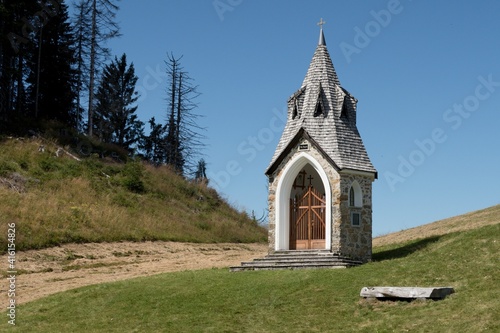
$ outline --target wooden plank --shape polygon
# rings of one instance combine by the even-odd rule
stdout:
[[[364,287],[361,289],[360,296],[367,298],[390,299],[414,299],[419,298],[442,299],[451,294],[454,293],[454,289],[451,287],[430,287],[426,288],[416,287]]]

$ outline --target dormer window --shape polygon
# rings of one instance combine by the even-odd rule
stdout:
[[[324,99],[323,100],[324,94],[323,89],[321,83],[319,85],[319,90],[317,99],[314,112],[314,117],[317,117],[321,115],[326,116],[325,108],[323,103]]]
[[[321,95],[320,95],[316,104],[314,113],[314,117],[316,117],[320,115],[324,115],[324,109],[322,104],[323,104],[321,100]]]
[[[293,121],[297,118],[301,119],[301,115],[303,104],[304,95],[303,94],[307,86],[303,86],[303,87],[294,93],[290,98],[288,102],[289,108],[291,111],[291,115]]]
[[[348,108],[346,95],[343,100],[343,102],[342,106],[341,113],[340,117],[348,119]]]
[[[292,119],[295,119],[298,115],[298,103],[296,98],[294,98],[292,102],[293,104]]]

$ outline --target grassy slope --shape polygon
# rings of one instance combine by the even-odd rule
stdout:
[[[500,205],[494,206],[465,214],[449,218],[432,223],[378,237],[373,240],[374,247],[378,247],[389,244],[400,243],[404,241],[408,241],[435,236],[440,236],[454,232],[471,230],[482,226],[500,223]]]
[[[343,270],[271,271],[257,272],[231,273],[225,270],[186,271],[87,287],[55,295],[19,307],[17,325],[14,329],[0,322],[0,330],[25,332],[284,332],[500,332],[500,224],[483,223],[470,230],[430,236],[401,243],[389,243],[375,249],[374,262],[355,268]],[[376,285],[407,286],[453,286],[457,292],[441,301],[389,302],[365,301],[358,296],[362,287]],[[467,215],[470,222],[485,215],[484,211]],[[496,220],[500,220],[500,214],[496,213]],[[498,206],[490,209],[498,211]]]
[[[79,162],[67,156],[55,157],[56,146],[43,142],[46,149],[45,153],[38,152],[40,140],[28,140],[4,139],[0,144],[0,235],[7,235],[7,223],[15,222],[17,231],[16,246],[18,250],[47,247],[63,243],[80,242],[163,240],[198,242],[253,242],[266,240],[267,232],[245,214],[234,210],[214,190],[202,185],[189,182],[171,172],[167,167],[156,168],[138,163],[115,163],[97,158],[88,158]],[[0,247],[3,251],[7,248],[6,237],[0,237]],[[16,191],[8,187],[8,183],[15,186]]]

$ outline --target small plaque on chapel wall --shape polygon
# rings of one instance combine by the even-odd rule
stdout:
[[[305,143],[299,145],[299,150],[303,151],[304,150],[309,150],[309,144]]]

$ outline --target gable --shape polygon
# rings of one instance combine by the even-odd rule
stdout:
[[[266,170],[265,174],[269,176],[277,170],[280,165],[293,149],[297,148],[298,151],[308,150],[312,147],[301,147],[301,145],[305,140],[318,151],[319,151],[323,158],[328,161],[328,163],[332,165],[336,171],[339,171],[340,169],[336,163],[307,132],[304,128],[301,127],[285,148],[284,148],[280,154]]]

